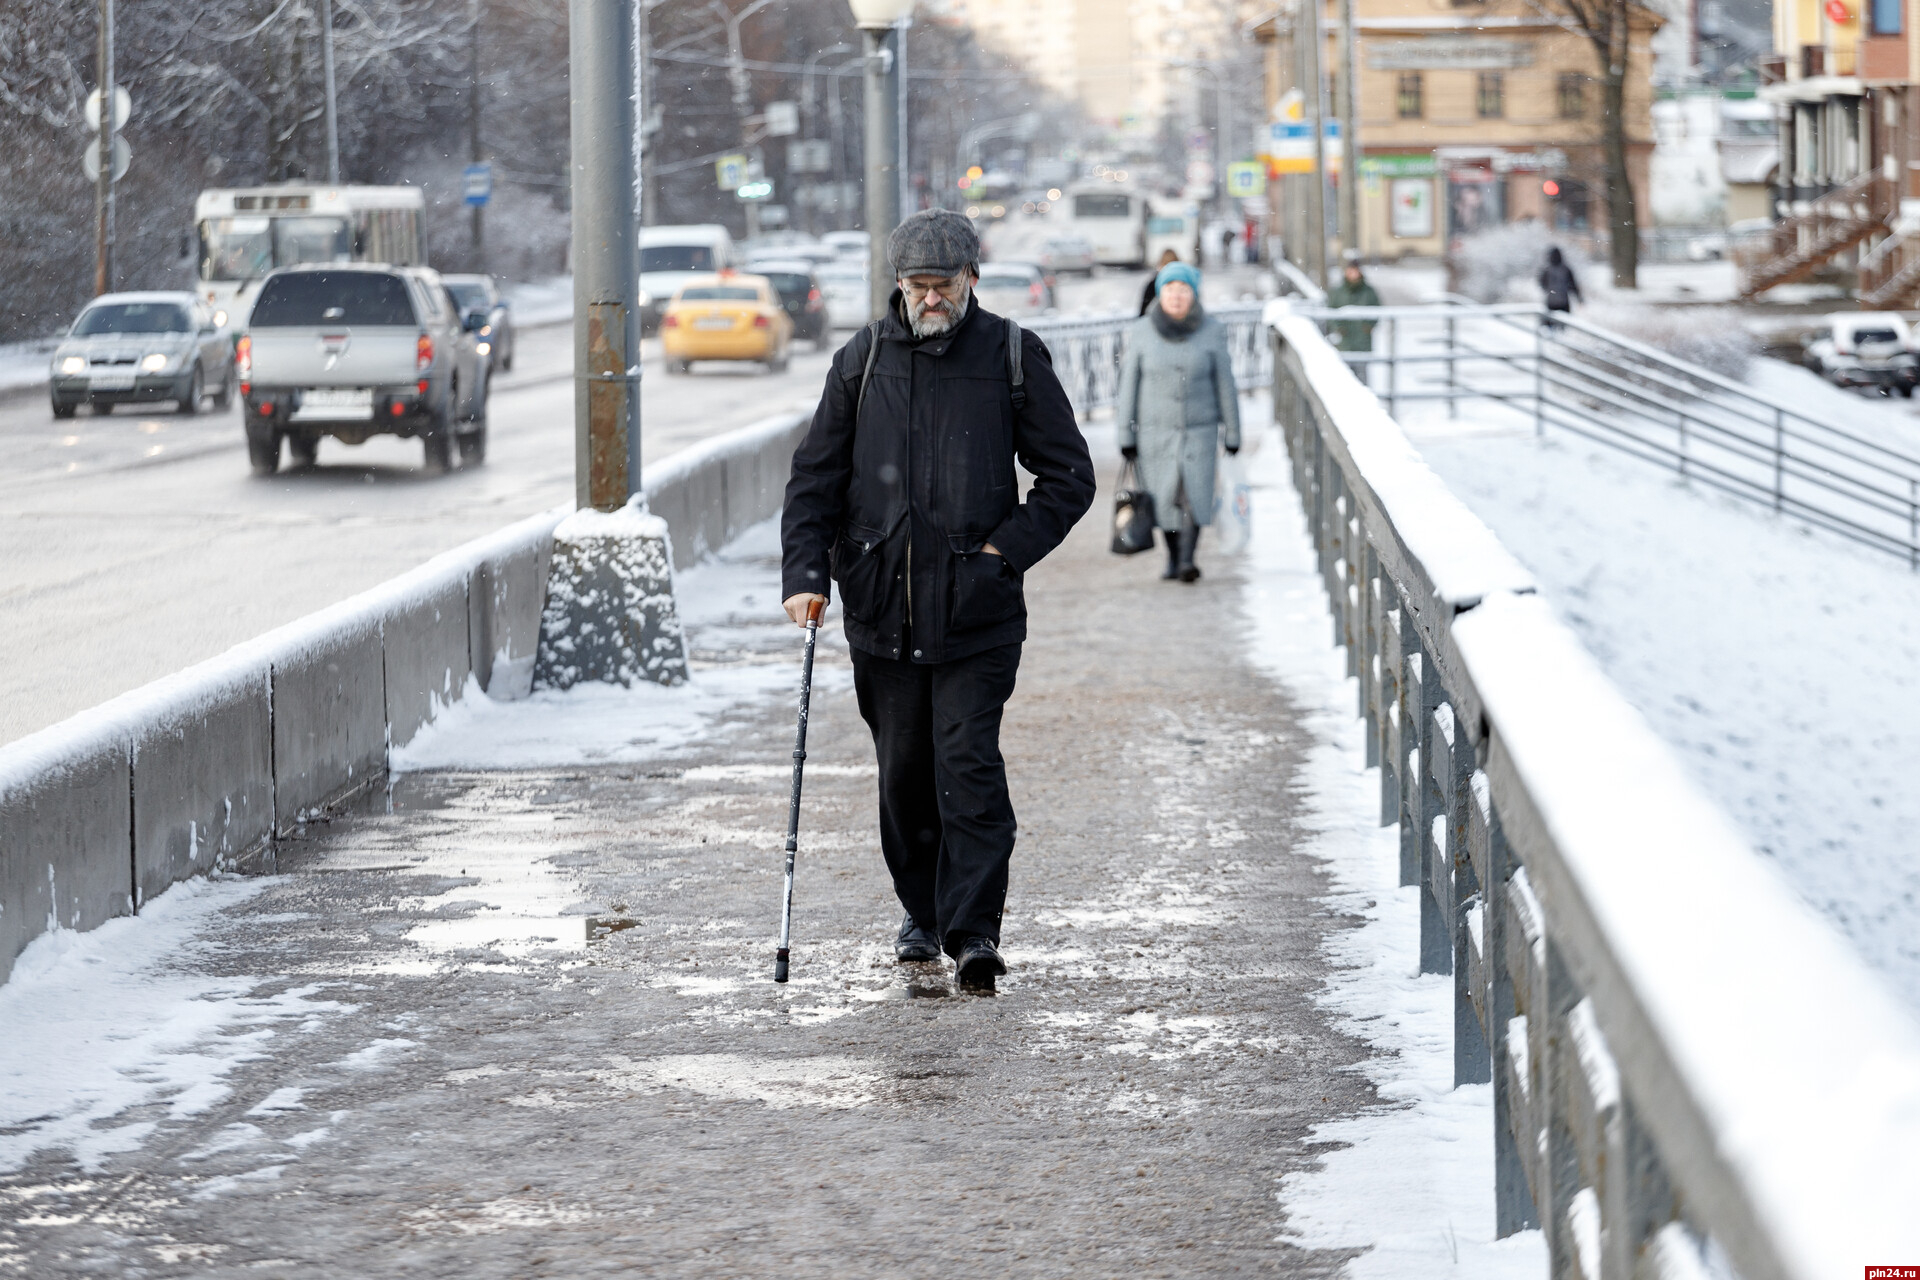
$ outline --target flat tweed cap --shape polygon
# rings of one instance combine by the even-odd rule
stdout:
[[[895,278],[918,274],[936,274],[951,277],[963,268],[978,263],[981,243],[970,219],[957,212],[941,207],[918,212],[903,220],[890,235],[887,248]]]

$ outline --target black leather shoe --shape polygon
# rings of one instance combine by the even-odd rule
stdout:
[[[909,913],[904,918],[895,942],[896,960],[901,963],[936,962],[942,958],[942,952],[932,932],[916,923]]]
[[[996,977],[1007,973],[1007,967],[994,942],[983,936],[976,935],[968,938],[956,953],[957,978],[961,986],[980,990],[993,991]]]

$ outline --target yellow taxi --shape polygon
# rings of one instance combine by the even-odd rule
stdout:
[[[666,373],[685,374],[694,360],[754,361],[764,363],[772,373],[786,369],[793,326],[772,283],[762,276],[730,272],[690,279],[674,294],[663,314],[661,326]]]

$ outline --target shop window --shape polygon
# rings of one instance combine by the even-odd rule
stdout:
[[[1504,116],[1504,74],[1500,72],[1480,72],[1477,78],[1476,107],[1479,118],[1499,118]]]
[[[1557,105],[1559,118],[1566,120],[1584,119],[1586,114],[1586,102],[1585,97],[1586,77],[1579,73],[1560,73],[1557,80]]]
[[[1424,115],[1424,79],[1421,72],[1408,72],[1399,74],[1397,82],[1396,104],[1398,119],[1421,119]]]

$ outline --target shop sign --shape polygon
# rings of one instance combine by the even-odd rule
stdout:
[[[1431,153],[1412,153],[1366,156],[1361,159],[1360,168],[1363,176],[1372,179],[1406,177],[1432,177],[1438,173],[1438,165]]]
[[[1364,42],[1366,66],[1371,70],[1398,71],[1466,69],[1501,70],[1525,68],[1533,65],[1534,51],[1530,41],[1475,36],[1442,35],[1416,38]]]

